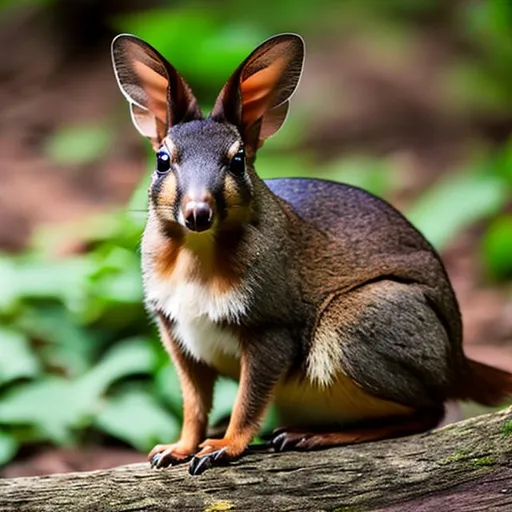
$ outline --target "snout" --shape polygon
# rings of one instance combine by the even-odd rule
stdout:
[[[210,198],[204,198],[200,200],[186,199],[183,205],[183,214],[185,225],[190,231],[200,232],[208,230],[213,225],[214,217],[214,210],[212,202]]]

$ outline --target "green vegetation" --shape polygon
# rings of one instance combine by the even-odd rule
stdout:
[[[91,124],[89,125],[83,125],[67,126],[63,129],[56,132],[48,139],[45,149],[48,157],[57,164],[64,165],[83,165],[94,162],[104,154],[112,140],[112,132],[108,127],[97,124]]]
[[[471,454],[466,451],[457,451],[446,457],[438,461],[438,464],[444,465],[449,464],[463,460],[467,460],[470,456],[470,455]]]
[[[93,217],[86,222],[36,234],[32,248],[22,255],[0,255],[0,455],[0,466],[11,460],[22,446],[37,443],[67,445],[114,438],[142,451],[177,437],[181,418],[181,399],[176,375],[143,308],[138,249],[145,207],[145,179],[124,212]],[[274,12],[274,1],[260,0],[249,17],[240,2],[225,0],[214,9],[183,2],[139,14],[124,15],[111,21],[114,30],[132,32],[146,39],[173,61],[208,107],[234,66],[262,39],[280,30],[304,31],[316,37],[334,21],[373,33],[380,30],[394,45],[408,37],[416,21],[443,8],[444,1],[369,0],[327,1],[323,10],[314,2],[281,1],[279,9],[287,16]],[[512,191],[512,140],[497,149],[480,149],[468,166],[438,181],[413,202],[406,213],[440,251],[459,233],[475,225],[482,229],[481,253],[489,278],[499,282],[512,278],[512,215],[503,212]],[[461,104],[473,104],[492,113],[512,107],[512,3],[504,0],[467,3],[452,21],[454,33],[466,35],[475,52],[455,65],[446,80],[447,95]],[[300,149],[307,123],[302,112],[296,111],[278,137],[266,143],[256,165],[262,176],[316,176],[354,184],[389,198],[398,187],[391,167],[386,161],[359,154],[329,161]],[[98,160],[112,140],[109,117],[102,123],[65,127],[48,138],[44,153],[58,164],[87,164]],[[215,422],[230,412],[237,386],[222,380],[218,385],[212,418]],[[88,250],[66,258],[51,257],[49,249],[67,238],[78,238]],[[480,466],[495,463],[487,456],[471,462]],[[3,0],[0,9],[13,9],[13,2]],[[512,433],[511,421],[502,428],[506,435]],[[465,455],[455,454],[444,462],[456,461]],[[32,2],[51,6],[51,0]],[[126,107],[119,96],[119,110]]]
[[[496,459],[492,456],[488,456],[476,457],[472,456],[470,451],[463,450],[461,451],[457,451],[447,457],[442,459],[438,461],[438,464],[444,465],[462,462],[466,463],[467,461],[472,466],[477,467],[488,466],[492,466],[496,464]]]
[[[476,458],[471,460],[471,465],[476,467],[480,467],[484,466],[485,467],[493,466],[497,463],[496,462],[495,458],[491,456],[483,456],[485,457]]]
[[[502,432],[505,437],[511,436],[512,434],[512,421],[509,421],[505,422],[502,428]]]
[[[0,458],[3,463],[11,459],[20,443],[47,442],[66,445],[87,440],[95,430],[127,442],[141,451],[148,450],[154,443],[172,439],[179,433],[181,400],[176,376],[143,309],[137,246],[141,229],[140,221],[136,222],[127,214],[105,216],[94,220],[92,226],[102,226],[87,241],[91,251],[65,260],[49,260],[38,246],[28,254],[0,259],[0,274],[7,285],[0,306],[2,356],[0,360],[0,420],[2,427],[0,438]],[[218,420],[230,411],[236,387],[230,382],[222,381],[213,413]]]

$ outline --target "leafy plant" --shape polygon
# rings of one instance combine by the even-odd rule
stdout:
[[[466,172],[455,177],[449,176],[424,193],[409,210],[407,216],[413,223],[427,238],[431,243],[439,249],[443,249],[453,240],[454,236],[475,223],[498,213],[506,203],[509,193],[497,175],[481,173]]]
[[[123,214],[104,219],[103,229],[87,240],[94,250],[67,259],[51,260],[39,246],[27,255],[4,257],[0,262],[0,272],[7,280],[0,308],[0,318],[4,326],[0,332],[1,353],[0,358],[0,454],[4,463],[11,457],[20,443],[48,441],[58,444],[77,443],[86,429],[99,425],[107,434],[116,436],[118,426],[110,421],[108,412],[116,403],[119,411],[122,405],[122,382],[142,379],[149,392],[138,395],[139,406],[144,396],[151,397],[151,376],[162,364],[168,364],[143,310],[137,245],[140,234],[140,220],[135,222]],[[135,415],[131,423],[136,426],[138,420],[144,423],[144,417]],[[153,399],[148,397],[146,408],[151,410]],[[125,440],[126,434],[119,431],[117,437]],[[173,412],[167,412],[173,422]]]
[[[483,257],[489,272],[492,277],[499,280],[512,279],[512,214],[508,214],[498,217],[491,223],[483,237],[482,246]]]
[[[108,147],[112,137],[112,131],[106,126],[102,124],[83,124],[81,125],[67,126],[54,133],[46,142],[45,151],[52,161],[61,165],[72,165],[70,164],[82,165],[90,163],[102,157]]]

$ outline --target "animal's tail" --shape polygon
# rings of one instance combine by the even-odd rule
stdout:
[[[492,406],[500,405],[512,399],[512,374],[506,371],[495,368],[491,366],[468,359],[468,368],[465,376],[459,384],[456,398],[470,400],[477,402],[483,405]]]

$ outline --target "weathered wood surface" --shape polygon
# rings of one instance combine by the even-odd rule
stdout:
[[[293,452],[282,454],[253,452],[231,467],[212,469],[197,477],[189,476],[185,467],[157,471],[144,464],[129,465],[110,470],[5,480],[0,481],[0,512],[95,511],[99,512],[142,511],[339,511],[413,511],[417,512],[430,511],[512,511],[512,408],[503,411],[475,418],[429,433],[402,439],[308,453]]]

